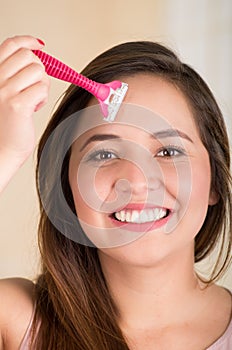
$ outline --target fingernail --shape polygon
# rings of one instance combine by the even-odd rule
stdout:
[[[44,46],[45,44],[41,39],[37,38],[37,40],[39,43],[40,44]]]

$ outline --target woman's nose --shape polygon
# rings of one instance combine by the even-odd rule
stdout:
[[[117,177],[116,183],[116,187],[117,191],[122,193],[129,192],[133,196],[141,196],[148,192],[159,190],[162,185],[163,181],[163,176],[162,171],[157,161],[153,159],[141,159],[135,162],[126,160],[123,163]]]

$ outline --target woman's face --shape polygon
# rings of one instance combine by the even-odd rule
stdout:
[[[81,116],[79,123],[85,124],[89,123],[78,136],[72,147],[69,172],[69,179],[78,218],[86,234],[100,250],[119,259],[128,260],[134,263],[149,262],[179,251],[188,245],[193,250],[194,238],[203,224],[209,204],[215,204],[210,192],[211,173],[208,154],[201,141],[191,111],[185,98],[178,88],[158,77],[140,74],[136,76],[125,79],[129,86],[128,91],[114,123],[87,121],[85,114]],[[96,105],[89,108],[97,108]]]

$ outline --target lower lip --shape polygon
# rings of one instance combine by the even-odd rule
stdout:
[[[129,231],[140,232],[147,232],[155,230],[165,226],[170,219],[173,213],[170,212],[168,216],[162,219],[156,221],[143,223],[135,223],[121,222],[117,220],[113,217],[110,218],[114,225],[120,228],[122,228]]]

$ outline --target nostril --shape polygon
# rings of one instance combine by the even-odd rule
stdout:
[[[161,180],[157,177],[151,177],[147,179],[148,187],[148,188],[152,190],[156,190],[160,188],[161,186]]]
[[[130,180],[124,179],[120,179],[116,181],[115,186],[115,190],[118,192],[129,192],[130,194],[131,190],[131,185],[129,181]]]

